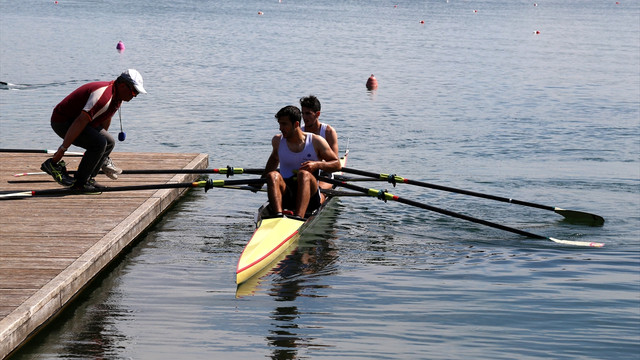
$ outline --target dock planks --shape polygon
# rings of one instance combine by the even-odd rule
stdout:
[[[109,192],[98,195],[76,195],[60,197],[37,197],[13,200],[0,200],[0,359],[4,359],[58,312],[102,270],[148,227],[174,202],[186,192],[186,189],[143,190],[120,192]],[[47,174],[15,178],[14,173],[39,172],[41,163],[52,155],[19,153],[0,153],[0,191],[13,191],[61,188]],[[146,153],[114,153],[111,157],[116,165],[124,169],[205,169],[208,165],[208,154]],[[97,175],[96,180],[105,186],[120,186],[194,181],[198,176],[194,174],[154,174],[150,175],[120,175],[118,180],[112,180],[103,175]],[[76,169],[82,157],[65,155],[68,170]]]

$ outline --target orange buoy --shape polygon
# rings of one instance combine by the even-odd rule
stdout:
[[[366,86],[368,90],[373,90],[377,89],[378,85],[378,84],[377,80],[373,74],[371,74],[366,83]]]

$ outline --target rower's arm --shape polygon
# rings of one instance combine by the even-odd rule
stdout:
[[[330,147],[339,158],[338,138],[337,133],[333,127],[329,125],[328,124],[326,131],[326,139]]]
[[[318,165],[319,169],[329,173],[339,171],[341,168],[341,164],[337,155],[325,139],[319,136],[314,136],[314,145],[318,154],[319,161]]]
[[[273,137],[272,142],[272,152],[269,157],[265,166],[265,170],[263,174],[264,175],[265,175],[270,172],[273,171],[277,170],[279,163],[279,161],[278,150],[280,142],[280,137],[277,135]]]

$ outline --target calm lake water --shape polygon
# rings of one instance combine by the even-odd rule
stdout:
[[[640,359],[640,2],[627,0],[440,1],[185,1],[32,1],[0,1],[0,81],[11,83],[0,87],[0,148],[56,148],[60,141],[48,125],[52,108],[73,89],[88,81],[113,79],[127,67],[141,71],[148,93],[121,107],[127,140],[116,145],[116,152],[207,152],[212,166],[262,167],[268,157],[271,136],[279,131],[272,114],[305,95],[316,94],[323,104],[321,119],[338,128],[341,149],[350,145],[350,167],[599,214],[607,220],[603,227],[572,226],[550,212],[402,185],[365,183],[414,200],[551,237],[607,243],[602,249],[575,248],[523,237],[399,204],[360,197],[341,198],[301,240],[297,250],[254,288],[236,298],[235,267],[240,253],[254,230],[253,215],[267,195],[223,189],[191,192],[165,215],[139,242],[91,286],[67,311],[15,355],[15,359],[99,358],[112,359],[302,359]],[[366,91],[365,82],[373,72],[380,83],[377,91]],[[122,54],[114,48],[121,39],[127,48]],[[116,135],[120,126],[114,120],[111,131]]]

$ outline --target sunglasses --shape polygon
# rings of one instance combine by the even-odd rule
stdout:
[[[125,84],[129,87],[130,91],[131,89],[132,94],[134,97],[138,95],[139,93],[132,84],[128,83]]]

